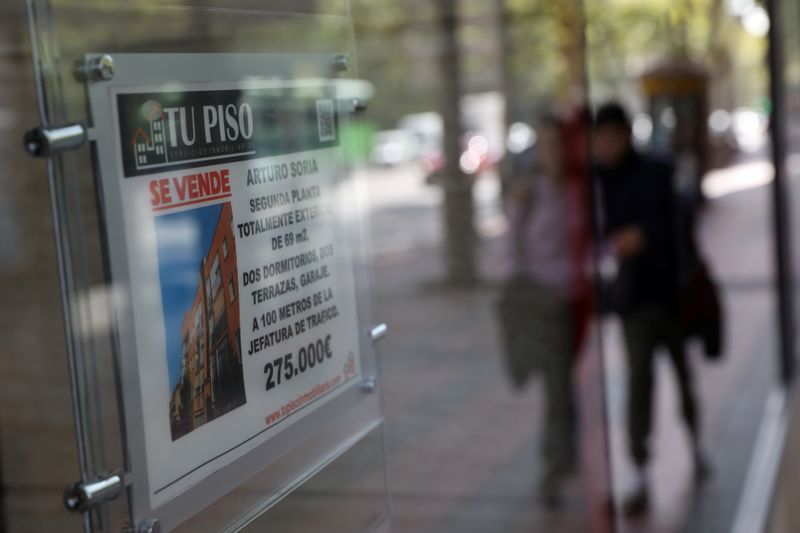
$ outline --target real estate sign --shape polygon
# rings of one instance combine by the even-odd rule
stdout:
[[[109,88],[113,139],[102,139],[98,148],[114,150],[115,172],[103,178],[118,190],[120,211],[110,218],[122,222],[129,281],[131,345],[122,343],[121,358],[134,358],[138,378],[123,384],[139,388],[150,507],[157,507],[260,445],[335,397],[360,375],[359,331],[352,255],[341,219],[352,194],[341,182],[344,166],[338,105],[333,86],[324,82],[248,81],[233,83],[190,83]]]

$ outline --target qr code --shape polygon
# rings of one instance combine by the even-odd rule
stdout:
[[[330,142],[336,140],[336,134],[334,110],[334,101],[331,99],[326,99],[324,100],[317,100],[316,104],[317,114],[317,119],[319,139],[320,142]]]

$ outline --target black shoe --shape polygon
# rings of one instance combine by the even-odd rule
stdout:
[[[622,504],[622,512],[625,517],[637,517],[647,513],[649,506],[649,497],[647,489],[642,487],[626,497]]]

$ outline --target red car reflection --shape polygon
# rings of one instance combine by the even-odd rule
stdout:
[[[490,143],[484,135],[478,132],[467,132],[462,141],[462,151],[459,161],[459,166],[462,172],[469,176],[476,176],[495,167],[501,158],[495,151],[491,150]],[[441,151],[424,155],[421,159],[426,183],[431,184],[439,183],[442,179],[445,165],[445,157]]]

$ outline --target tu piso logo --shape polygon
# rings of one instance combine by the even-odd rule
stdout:
[[[131,142],[133,153],[133,159],[137,170],[164,165],[167,161],[167,147],[165,133],[165,117],[161,104],[154,100],[149,100],[142,104],[140,111],[143,126],[136,128]]]
[[[254,133],[254,114],[250,104],[241,100],[241,91],[214,91],[166,92],[158,94],[122,94],[117,96],[123,145],[123,163],[125,176],[140,175],[168,169],[192,168],[212,164],[217,161],[230,161],[246,159],[256,154],[255,144],[252,138]]]
[[[116,95],[124,177],[134,177],[162,171],[186,169],[336,146],[339,142],[336,100],[312,95],[287,93],[285,89],[266,88],[244,91],[236,89],[189,91],[177,90],[143,93],[124,93]]]

